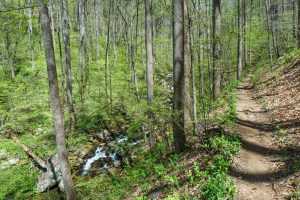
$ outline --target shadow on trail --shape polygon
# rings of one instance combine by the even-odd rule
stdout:
[[[279,180],[284,178],[292,174],[293,174],[293,171],[291,169],[287,169],[283,168],[279,170],[274,172],[264,173],[255,173],[257,174],[250,173],[246,173],[232,168],[232,166],[229,170],[228,174],[231,176],[238,177],[236,178],[241,178],[250,182],[266,182],[270,181]]]
[[[237,117],[236,122],[237,124],[252,128],[262,131],[275,131],[276,129],[276,125],[272,124],[264,124],[258,123],[251,121],[245,120],[238,118]]]
[[[255,144],[245,140],[241,139],[241,144],[243,149],[262,155],[274,158],[275,160],[279,157],[284,163],[284,165],[280,168],[278,170],[265,173],[249,173],[230,167],[228,174],[234,177],[241,178],[250,182],[265,182],[283,179],[284,178],[294,173],[294,171],[292,168],[293,164],[292,164],[295,160],[295,156],[300,156],[300,147],[298,148],[287,148],[280,150],[269,148]]]

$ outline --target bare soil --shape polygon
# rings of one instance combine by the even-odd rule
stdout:
[[[291,188],[286,184],[289,179],[294,178],[294,173],[291,169],[290,164],[293,156],[293,152],[289,150],[281,148],[273,143],[275,131],[278,131],[276,126],[271,117],[269,112],[265,109],[257,99],[257,93],[253,88],[251,75],[246,80],[237,87],[237,124],[234,130],[241,136],[242,147],[238,155],[235,156],[229,173],[235,181],[237,188],[236,200],[264,200],[287,199],[291,190]]]

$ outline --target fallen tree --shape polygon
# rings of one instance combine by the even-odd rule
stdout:
[[[6,138],[13,140],[15,144],[16,144],[20,147],[21,147],[24,152],[32,159],[36,162],[38,168],[45,172],[48,170],[46,162],[41,159],[40,157],[33,153],[31,149],[30,149],[25,145],[21,143],[21,142],[16,135],[16,134],[9,132],[11,133],[6,133]]]

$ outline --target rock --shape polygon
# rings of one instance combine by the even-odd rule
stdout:
[[[113,166],[117,168],[121,166],[121,161],[120,160],[116,160],[112,163],[115,165]]]
[[[105,129],[106,130],[102,130],[104,131],[100,133],[98,137],[100,141],[105,142],[106,142],[110,135],[109,131]]]
[[[47,162],[47,166],[48,170],[46,172],[42,172],[38,178],[37,187],[37,191],[39,192],[43,192],[47,191],[52,188],[58,185],[62,178],[61,172],[60,169],[59,159],[57,154],[56,154],[51,158],[49,158]]]
[[[19,164],[20,159],[18,158],[11,158],[13,159],[9,159],[9,160],[5,162],[0,165],[0,169],[6,169],[13,165],[17,164],[18,162]]]
[[[35,130],[35,135],[37,136],[43,133],[43,129],[42,128],[38,128],[36,129]]]
[[[109,168],[108,171],[109,173],[114,174],[118,173],[119,171],[119,169],[117,168]]]
[[[58,186],[60,190],[64,192],[65,190],[64,185],[62,180],[60,181]]]
[[[5,151],[1,151],[0,154],[0,160],[6,160],[9,156],[10,155],[9,152],[8,152],[4,150]]]

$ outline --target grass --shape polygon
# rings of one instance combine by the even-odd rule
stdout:
[[[146,199],[150,197],[143,194],[156,187],[166,184],[170,186],[162,192],[167,199],[198,199],[219,199],[232,198],[235,194],[235,187],[232,180],[228,177],[227,172],[231,162],[232,157],[238,152],[240,144],[237,137],[229,135],[220,135],[211,137],[202,145],[202,150],[196,155],[192,153],[182,154],[172,154],[162,159],[159,155],[162,148],[155,149],[151,154],[150,152],[142,153],[134,159],[135,161],[132,166],[128,166],[121,172],[110,172],[91,178],[80,177],[76,185],[76,189],[79,195],[83,199],[123,199],[129,196],[134,199]],[[192,154],[195,161],[190,166],[188,163]],[[193,192],[187,193],[186,188],[198,188]],[[162,142],[160,145],[165,146]]]

